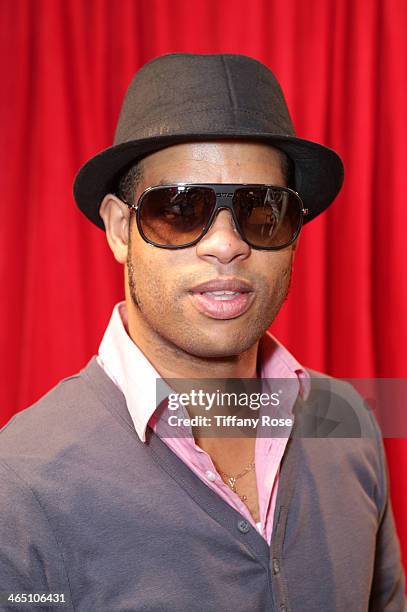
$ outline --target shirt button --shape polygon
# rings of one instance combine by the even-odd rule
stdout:
[[[216,476],[212,471],[208,470],[205,473],[206,476],[208,480],[212,482],[216,480]]]
[[[273,558],[272,562],[272,566],[273,574],[275,575],[279,573],[280,569],[279,561],[277,558]]]
[[[238,530],[242,533],[247,533],[250,529],[250,525],[248,521],[244,520],[239,520],[237,524]]]

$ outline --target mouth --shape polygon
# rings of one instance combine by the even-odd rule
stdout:
[[[254,290],[251,284],[238,278],[222,279],[218,278],[198,285],[189,290],[189,294],[192,302],[195,308],[202,313],[211,318],[220,319],[230,319],[238,317],[245,313],[250,307],[254,300],[255,294]]]

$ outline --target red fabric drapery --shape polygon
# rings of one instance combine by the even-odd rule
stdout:
[[[113,259],[102,232],[88,223],[75,207],[71,193],[73,176],[82,163],[96,152],[110,145],[123,94],[134,72],[147,60],[166,52],[237,52],[252,55],[271,67],[283,86],[298,134],[335,148],[345,160],[346,186],[332,209],[303,229],[290,297],[272,329],[303,364],[339,377],[404,377],[407,369],[407,280],[404,267],[406,231],[405,197],[406,189],[407,89],[407,3],[403,0],[251,0],[120,0],[0,0],[1,127],[2,219],[0,226],[0,266],[3,297],[0,305],[1,389],[1,424],[38,398],[63,377],[78,370],[96,350],[114,303],[123,296],[123,272]],[[405,440],[386,440],[393,505],[404,554],[407,559],[407,448]]]

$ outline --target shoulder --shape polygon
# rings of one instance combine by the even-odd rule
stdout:
[[[20,495],[25,495],[27,503],[39,500],[43,507],[52,508],[68,496],[75,496],[87,483],[91,469],[107,459],[115,462],[117,453],[114,449],[129,444],[129,427],[118,411],[120,406],[124,414],[127,409],[123,395],[93,357],[80,372],[62,380],[45,395],[32,405],[18,413],[0,431],[0,488],[3,500],[8,499],[18,500]]]
[[[61,425],[61,416],[73,421],[78,415],[74,414],[78,399],[78,395],[82,395],[86,390],[83,379],[80,372],[79,372],[62,380],[38,400],[34,403],[26,408],[15,414],[0,431],[0,434],[2,442],[1,447],[6,444],[9,438],[13,436],[21,436],[21,441],[29,434],[30,437],[44,435],[44,429],[47,430],[50,422]]]
[[[62,380],[53,388],[36,402],[30,406],[14,415],[0,431],[0,462],[7,465],[24,465],[24,471],[28,470],[31,463],[41,462],[45,463],[50,462],[62,454],[67,447],[72,446],[90,434],[98,421],[103,420],[103,408],[88,379],[87,372],[90,367],[98,367],[93,358],[83,370]]]
[[[381,436],[379,428],[368,402],[359,392],[356,385],[345,379],[340,379],[312,369],[307,368],[310,378],[310,392],[306,402],[307,409],[312,414],[332,421],[332,437],[369,438],[375,439]]]
[[[339,464],[343,478],[355,478],[366,485],[374,496],[380,513],[383,511],[388,495],[388,473],[383,440],[379,425],[366,399],[358,392],[356,382],[336,378],[315,370],[306,368],[311,377],[310,392],[306,401],[301,403],[297,412],[298,420],[298,437],[302,439],[303,447],[318,455],[318,462],[337,470]]]

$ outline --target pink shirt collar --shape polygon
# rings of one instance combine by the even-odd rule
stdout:
[[[123,301],[115,305],[108,325],[99,348],[98,361],[110,377],[121,390],[126,398],[127,406],[138,435],[144,443],[146,439],[146,428],[157,407],[156,398],[156,378],[160,378],[159,374],[151,363],[130,337],[127,332],[128,325],[127,304]],[[293,356],[270,332],[266,332],[260,341],[259,350],[259,362],[261,370],[261,378],[297,378],[299,383],[299,392],[304,399],[308,396],[310,385],[310,376],[306,369],[301,366]]]

